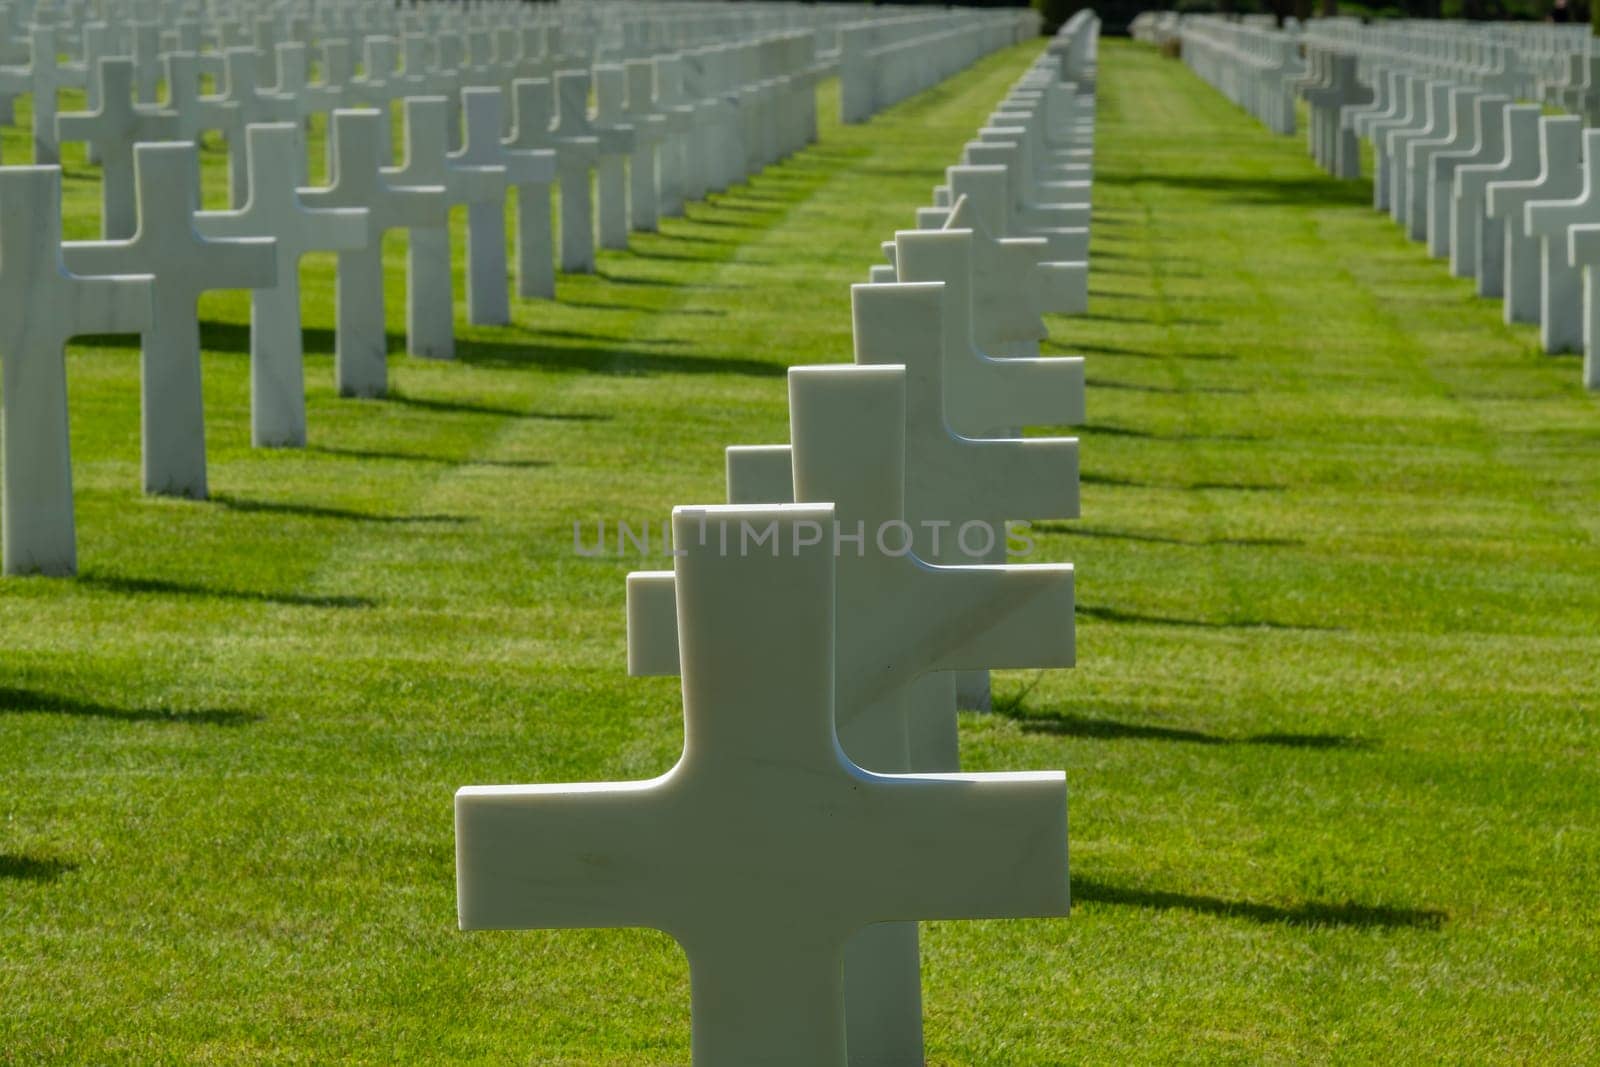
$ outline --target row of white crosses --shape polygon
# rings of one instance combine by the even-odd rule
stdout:
[[[153,104],[171,54],[193,56],[194,73],[216,79],[239,122],[291,119],[296,111],[384,105],[405,95],[441,94],[453,98],[466,87],[498,87],[508,94],[518,78],[549,77],[559,69],[580,69],[786,33],[805,35],[823,72],[856,71],[860,63],[844,64],[842,42],[862,37],[902,42],[915,34],[930,60],[950,49],[980,54],[1037,31],[1037,18],[1030,12],[939,12],[881,7],[868,17],[847,8],[750,3],[731,14],[725,4],[676,3],[659,7],[631,4],[548,5],[431,3],[392,7],[367,3],[319,4],[311,14],[291,9],[263,14],[255,4],[209,4],[203,16],[187,5],[158,0],[131,5],[124,17],[103,20],[85,6],[28,9],[14,1],[0,6],[0,120],[10,120],[10,100],[30,91],[39,102],[34,130],[36,163],[57,162],[53,107],[59,87],[78,87],[98,104],[92,77],[101,57],[121,54],[133,60],[140,103]],[[859,121],[893,99],[879,101],[846,121]],[[952,72],[941,65],[933,81]]]
[[[1476,278],[1479,295],[1502,298],[1506,322],[1538,323],[1545,352],[1585,351],[1583,383],[1600,390],[1600,277],[1590,268],[1600,261],[1600,130],[1586,129],[1579,116],[1543,115],[1540,107],[1468,86],[1390,71],[1383,77],[1371,104],[1346,110],[1342,120],[1349,129],[1372,142],[1377,162],[1374,207],[1388,210],[1414,240],[1425,241],[1431,256],[1448,259],[1454,276]]]
[[[1519,84],[1512,52],[1479,36],[1365,29],[1344,20],[1318,20],[1305,29],[1306,42],[1339,42],[1337,48],[1308,43],[1309,71],[1295,83],[1311,105],[1311,153],[1332,175],[1359,179],[1359,138],[1370,141],[1374,154],[1373,204],[1386,211],[1435,258],[1448,259],[1455,276],[1476,278],[1480,295],[1503,298],[1506,322],[1538,323],[1546,352],[1585,351],[1583,378],[1586,387],[1600,390],[1600,274],[1590,268],[1600,264],[1600,130],[1586,130],[1579,116],[1542,116],[1539,105],[1518,105],[1507,87]],[[1182,21],[1185,46],[1247,32],[1207,18]],[[1248,66],[1241,58],[1201,46],[1202,70],[1215,85],[1224,71]],[[1600,72],[1600,60],[1583,53],[1572,64]],[[1251,27],[1247,31],[1266,41],[1279,31]],[[1581,98],[1564,100],[1578,109],[1593,110]]]
[[[97,108],[57,117],[60,134],[92,143],[104,169],[104,241],[59,247],[59,188],[42,200],[41,181],[59,182],[59,170],[2,187],[3,243],[44,242],[15,252],[0,283],[19,308],[55,307],[46,282],[13,264],[57,259],[63,267],[86,277],[140,277],[153,302],[143,321],[122,317],[121,332],[142,332],[142,467],[145,492],[203,498],[208,495],[196,301],[202,290],[251,289],[251,437],[259,447],[301,447],[307,440],[298,264],[310,252],[338,252],[335,373],[342,396],[382,396],[388,387],[381,238],[395,228],[407,231],[407,345],[413,355],[448,359],[455,353],[449,211],[460,204],[468,209],[467,317],[480,325],[510,321],[504,207],[508,187],[517,189],[519,292],[524,296],[554,295],[549,197],[566,149],[575,149],[564,231],[577,270],[594,268],[588,178],[598,143],[630,156],[634,178],[623,191],[601,180],[614,215],[632,203],[635,221],[652,227],[658,214],[681,212],[686,189],[721,188],[743,176],[745,162],[764,167],[815,136],[814,84],[810,72],[768,79],[727,121],[714,126],[717,167],[685,140],[701,131],[701,101],[673,102],[674,79],[662,104],[653,75],[688,63],[677,56],[598,70],[603,78],[597,129],[589,127],[586,73],[558,74],[569,106],[552,120],[550,82],[531,78],[515,82],[510,136],[500,89],[474,86],[460,91],[462,145],[450,150],[448,96],[405,96],[404,163],[389,167],[387,111],[335,108],[329,125],[329,185],[308,189],[306,151],[300,122],[243,121],[232,102],[178,92],[174,109],[137,103],[132,59],[102,57],[95,80]],[[39,330],[20,313],[0,353],[8,383],[3,402],[9,418],[4,452],[5,572],[67,575],[77,568],[65,407],[61,345],[71,333],[112,332],[100,318],[81,328]],[[200,211],[197,155],[191,137],[210,127],[229,130],[242,165],[233,171],[234,209]],[[705,57],[707,93],[739,91],[728,64]],[[769,55],[804,65],[806,41],[782,37],[758,43]],[[176,86],[200,84],[195,55],[168,55]],[[632,133],[615,112],[629,106],[640,129],[675,132],[685,143]],[[253,84],[250,50],[233,50],[225,69]],[[51,213],[58,246],[52,253],[38,224],[42,212]],[[748,152],[738,134],[746,126],[762,131],[758,148]],[[608,226],[602,216],[602,235],[625,246],[627,227]],[[671,165],[640,153],[661,144]]]
[[[981,436],[1012,434],[1031,422],[1082,422],[1084,379],[1081,359],[1037,361],[1039,343],[1046,335],[1041,313],[1080,314],[1087,310],[1088,241],[1093,143],[1093,44],[1098,38],[1098,18],[1086,9],[1060,29],[1050,51],[1022,76],[963,153],[964,162],[946,169],[946,182],[934,189],[934,206],[917,210],[917,225],[946,232],[901,233],[881,246],[889,262],[870,269],[874,282],[941,281],[973,291],[972,311],[950,315],[948,347],[964,354],[949,370],[955,388],[967,394],[966,374],[989,372],[1017,382],[1017,392],[973,413],[973,422],[957,428]],[[961,706],[986,711],[990,704],[988,671],[971,671],[959,676],[957,698]],[[985,558],[1003,563],[1004,544],[994,544]],[[973,388],[970,402],[981,405],[987,392]],[[1035,412],[1038,419],[1016,419],[1017,414]],[[980,360],[964,359],[967,350],[976,350]],[[1008,516],[994,516],[996,526]]]
[[[852,287],[854,365],[790,368],[790,444],[728,448],[727,503],[673,510],[674,569],[628,576],[628,668],[631,675],[682,675],[685,752],[672,771],[645,782],[469,787],[456,793],[458,913],[463,930],[646,925],[672,934],[687,952],[691,978],[693,1062],[699,1067],[924,1063],[918,919],[1064,915],[1068,904],[1064,776],[1055,773],[961,774],[952,671],[1000,667],[1061,668],[1074,664],[1072,567],[984,562],[992,549],[968,538],[1008,517],[1076,517],[1079,460],[1075,438],[1013,436],[1014,428],[1082,418],[1082,360],[990,356],[977,340],[998,335],[1035,350],[1043,332],[1037,303],[992,304],[974,286],[974,260],[982,254],[1009,291],[1039,292],[1043,248],[952,226],[896,234],[896,279]],[[1066,64],[1053,54],[1020,83],[1010,103],[1043,106]],[[1045,127],[1044,146],[1066,161],[1093,120],[1075,109],[1076,122]],[[1092,80],[1092,65],[1074,53],[1077,76]],[[960,197],[949,214],[959,223],[968,210]]]

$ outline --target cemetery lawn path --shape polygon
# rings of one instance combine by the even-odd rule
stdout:
[[[649,930],[461,934],[455,930],[451,793],[462,784],[649,778],[673,764],[683,739],[675,680],[624,677],[624,573],[665,564],[658,533],[671,505],[721,500],[724,445],[786,440],[784,367],[850,357],[848,282],[858,281],[1040,45],[1006,51],[862,127],[839,128],[829,86],[821,143],[600,261],[599,275],[560,278],[561,303],[517,302],[511,328],[461,328],[456,363],[392,359],[393,398],[359,403],[332,393],[332,259],[306,264],[310,449],[292,453],[248,448],[247,300],[234,293],[203,302],[212,501],[200,505],[139,496],[137,352],[123,344],[76,344],[68,361],[82,577],[0,581],[0,1062],[664,1065],[688,1062],[687,967],[673,942]],[[1367,207],[1367,186],[1321,178],[1296,140],[1274,138],[1175,63],[1114,40],[1102,53],[1091,315],[1053,321],[1051,352],[1089,357],[1083,521],[1040,526],[1038,556],[1079,565],[1079,669],[999,676],[1000,714],[963,720],[968,769],[1067,768],[1072,798],[1074,915],[1070,920],[930,924],[925,939],[930,1063],[1013,1067],[1089,1062],[1600,1060],[1600,725],[1600,403],[1582,393],[1573,359],[1550,359]],[[580,557],[599,520],[655,524],[649,556]],[[72,145],[67,154],[68,236],[93,236],[98,186]],[[403,242],[392,243],[389,322],[400,348]],[[210,204],[224,188],[222,153],[205,153]],[[26,134],[5,131],[4,159],[26,159]]]

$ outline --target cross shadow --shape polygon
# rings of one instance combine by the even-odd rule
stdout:
[[[1279,924],[1300,927],[1334,927],[1368,929],[1408,929],[1439,930],[1447,920],[1447,913],[1434,909],[1423,909],[1353,902],[1309,902],[1288,906],[1230,900],[1204,895],[1117,886],[1074,875],[1071,886],[1073,901],[1161,910],[1183,910],[1225,918],[1238,918],[1262,924]]]
[[[1093,740],[1154,740],[1216,746],[1259,746],[1325,750],[1370,750],[1377,747],[1377,743],[1369,739],[1344,735],[1271,732],[1231,737],[1194,729],[1124,721],[1085,715],[1062,709],[1028,710],[1023,703],[1025,693],[1011,701],[995,700],[994,710],[1018,723],[1024,732]]]
[[[604,414],[584,413],[557,413],[501,406],[470,401],[415,396],[392,389],[385,397],[378,398],[378,402],[387,402],[428,411],[541,420],[583,422],[611,421],[612,416]]]
[[[1124,540],[1138,543],[1161,544],[1191,547],[1214,547],[1281,548],[1302,547],[1305,542],[1299,539],[1268,537],[1222,537],[1191,539],[1163,535],[1104,529],[1065,522],[1041,522],[1030,523],[1030,530],[1053,534],[1110,540]]]
[[[1247,395],[1250,391],[1243,388],[1219,386],[1188,386],[1182,387],[1155,385],[1120,381],[1089,376],[1086,380],[1086,385],[1095,388],[1119,391],[1128,391],[1152,394],[1169,395],[1204,394],[1227,395]]]
[[[1296,205],[1315,204],[1319,206],[1358,206],[1371,209],[1371,188],[1366,182],[1340,181],[1322,177],[1289,176],[1276,178],[1256,177],[1248,178],[1198,174],[1162,174],[1147,172],[1105,174],[1097,171],[1094,181],[1101,186],[1136,185],[1160,185],[1169,189],[1220,194],[1221,199],[1230,202],[1259,205],[1287,204]]]
[[[368,608],[377,606],[378,601],[368,597],[348,595],[321,595],[230,589],[157,578],[146,578],[94,573],[79,576],[78,584],[120,594],[194,596],[265,603],[296,607],[337,608]]]
[[[1080,483],[1090,485],[1100,485],[1119,488],[1131,488],[1188,492],[1207,491],[1272,492],[1287,492],[1287,486],[1272,483],[1218,482],[1174,483],[1143,481],[1112,475],[1098,474],[1091,472],[1080,472]],[[1071,532],[1070,528],[1064,528],[1059,532]]]
[[[1077,428],[1082,432],[1118,437],[1176,442],[1220,441],[1233,442],[1248,442],[1265,440],[1262,436],[1249,434],[1228,434],[1224,433],[1204,434],[1186,433],[1170,434],[1105,423],[1082,423]]]
[[[719,309],[701,308],[649,308],[635,305],[592,300],[577,300],[563,297],[559,302],[564,306],[603,310],[629,312],[641,312],[648,311],[653,314],[705,317],[726,317],[727,312]],[[481,343],[457,339],[457,353],[459,359],[460,349],[465,345]]]
[[[1257,629],[1293,631],[1342,632],[1341,628],[1308,624],[1286,623],[1263,619],[1243,619],[1218,621],[1139,613],[1080,603],[1076,606],[1076,614],[1082,617],[1110,623],[1134,625],[1146,625],[1223,630],[1238,629]]]
[[[788,373],[786,364],[743,358],[726,358],[673,354],[657,354],[617,348],[537,345],[513,345],[491,342],[468,341],[457,343],[457,359],[464,364],[504,368],[527,367],[627,376],[659,374],[736,374],[754,377],[783,377]]]
[[[157,708],[126,708],[0,685],[0,714],[47,713],[78,717],[99,718],[123,722],[149,722],[194,725],[239,726],[258,721],[263,717],[254,713],[225,709],[180,710]]]
[[[56,882],[65,874],[78,868],[76,864],[61,860],[14,853],[0,853],[0,879],[37,882]]]
[[[242,512],[258,512],[347,521],[393,524],[425,524],[462,525],[477,521],[471,517],[446,514],[389,515],[343,508],[292,502],[248,499],[220,493],[211,495],[211,501],[230,510]]]
[[[437,464],[464,467],[490,467],[508,469],[534,469],[552,466],[549,461],[537,460],[505,460],[445,457],[425,454],[390,451],[344,448],[329,446],[309,446],[306,451],[342,458]]]
[[[745,289],[746,286],[723,283],[716,284],[692,281],[673,281],[625,276],[602,270],[597,270],[594,276],[614,285],[652,288],[730,291]]]

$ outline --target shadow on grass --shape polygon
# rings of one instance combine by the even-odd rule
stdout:
[[[66,861],[23,854],[0,853],[0,879],[37,882],[54,882],[59,880],[63,875],[76,869],[77,865]]]
[[[994,710],[1018,723],[1024,732],[1097,740],[1154,740],[1218,746],[1261,746],[1324,750],[1372,750],[1378,745],[1370,739],[1343,735],[1272,732],[1230,737],[1193,729],[1123,721],[1084,715],[1066,710],[1028,710],[1023,703],[1025,692],[1014,700],[995,700]]]
[[[1263,436],[1250,434],[1210,433],[1182,433],[1170,434],[1105,423],[1082,423],[1076,428],[1081,432],[1117,437],[1187,443],[1208,441],[1227,442],[1253,442],[1267,440]]]
[[[1173,483],[1143,481],[1116,476],[1085,472],[1080,474],[1081,484],[1128,488],[1181,491],[1186,492],[1223,490],[1245,492],[1281,492],[1287,490],[1287,486],[1272,483],[1220,482]],[[1071,528],[1063,527],[1054,532],[1071,533]]]
[[[1122,887],[1076,876],[1071,879],[1073,901],[1161,910],[1182,910],[1225,918],[1238,918],[1262,924],[1280,924],[1301,927],[1336,927],[1370,929],[1410,929],[1439,930],[1448,917],[1443,911],[1352,902],[1310,902],[1289,906],[1281,906],[1248,901],[1236,901],[1204,895]]]
[[[445,457],[418,453],[345,448],[313,445],[307,448],[308,452],[342,458],[435,464],[465,467],[489,467],[509,469],[536,469],[552,466],[551,462],[542,460],[506,460]]]
[[[1089,312],[1072,318],[1090,321],[1146,326],[1216,327],[1222,324],[1218,320],[1205,318],[1178,317],[1159,320],[1144,316],[1107,314],[1100,312]]]
[[[378,402],[389,402],[426,411],[554,421],[591,422],[610,421],[613,417],[607,414],[550,412],[528,409],[507,407],[473,401],[414,396],[392,389],[385,397],[378,398]]]
[[[211,501],[230,510],[244,512],[257,512],[346,521],[392,524],[425,524],[462,525],[477,521],[472,517],[447,514],[390,515],[344,508],[284,501],[254,500],[221,493],[212,495]]]
[[[359,596],[302,594],[220,588],[193,583],[154,578],[143,578],[109,574],[90,573],[78,577],[77,584],[121,594],[203,597],[264,603],[296,607],[337,608],[368,608],[378,606],[375,599]]]
[[[731,291],[744,289],[749,287],[724,282],[714,283],[695,281],[676,281],[626,276],[603,270],[595,271],[594,276],[609,284],[625,286],[670,289],[683,289],[707,291]],[[693,311],[682,309],[660,309],[677,313],[701,313],[698,309]]]
[[[261,716],[254,713],[225,709],[180,710],[157,708],[129,708],[81,700],[19,688],[0,686],[0,714],[45,713],[79,717],[108,719],[123,722],[151,722],[193,725],[238,726],[259,721]]]
[[[1300,539],[1271,537],[1233,537],[1187,538],[1090,527],[1067,522],[1032,522],[1029,530],[1047,533],[1096,539],[1128,541],[1138,543],[1171,545],[1189,547],[1291,548],[1304,546],[1305,542]],[[1112,484],[1128,484],[1112,480]]]
[[[1088,376],[1085,384],[1090,387],[1118,391],[1126,391],[1165,395],[1207,394],[1220,395],[1247,395],[1251,390],[1239,387],[1213,386],[1188,386],[1178,387],[1119,381]]]
[[[649,353],[617,348],[537,345],[513,345],[490,342],[464,341],[457,344],[457,359],[464,364],[503,368],[532,367],[623,376],[643,376],[653,374],[736,374],[755,377],[783,377],[788,373],[786,364],[748,359]]]
[[[1096,172],[1094,181],[1102,187],[1125,185],[1159,185],[1169,189],[1216,194],[1223,203],[1280,204],[1302,207],[1306,205],[1371,207],[1371,191],[1367,183],[1339,181],[1323,177],[1237,177],[1189,174],[1165,174],[1148,171],[1134,173]]]
[[[1076,614],[1080,617],[1110,623],[1224,630],[1229,629],[1254,629],[1319,632],[1341,632],[1341,628],[1308,624],[1287,623],[1263,619],[1210,620],[1147,614],[1079,603],[1076,607]]]

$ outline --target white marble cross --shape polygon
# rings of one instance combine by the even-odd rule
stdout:
[[[152,318],[143,336],[141,366],[141,405],[142,482],[145,493],[204,499],[207,495],[206,458],[198,302],[203,291],[270,287],[277,283],[276,242],[270,237],[209,240],[196,233],[193,219],[200,206],[198,152],[191,142],[141,144],[133,148],[137,203],[135,232],[129,239],[65,244],[62,255],[68,269],[79,276],[150,275]]]
[[[1507,141],[1507,134],[1522,122],[1508,97],[1486,96],[1479,101],[1479,137],[1473,157],[1461,159],[1455,166],[1453,186],[1446,194],[1451,214],[1450,264],[1452,276],[1467,278],[1476,277],[1485,258],[1483,247],[1487,220],[1485,210],[1486,187],[1490,180],[1498,180],[1510,161],[1511,151]],[[1499,230],[1491,234],[1497,246],[1502,241]],[[1497,247],[1492,254],[1497,268],[1500,251]],[[1536,125],[1522,128],[1528,133],[1536,130]]]
[[[1600,129],[1585,129],[1582,137],[1581,176],[1576,190],[1571,196],[1530,202],[1524,208],[1524,224],[1528,235],[1540,242],[1543,262],[1541,296],[1541,337],[1546,353],[1581,350],[1583,343],[1583,308],[1580,270],[1571,263],[1567,230],[1574,225],[1600,222]]]
[[[592,273],[595,268],[594,221],[588,175],[599,159],[600,141],[589,124],[587,108],[590,85],[589,71],[559,71],[556,76],[556,120],[553,137],[558,156],[557,164],[560,190],[560,256],[562,270],[573,273]]]
[[[504,192],[507,187],[517,190],[520,210],[522,190],[531,186],[536,190],[531,197],[536,204],[542,194],[547,218],[549,189],[555,178],[555,154],[550,151],[512,151],[501,141],[506,119],[503,93],[498,87],[469,87],[461,91],[464,119],[462,148],[449,156],[453,166],[477,168],[487,175],[498,169],[504,181],[485,184],[485,191],[492,194],[498,186],[498,195],[481,197],[468,204],[468,237],[467,301],[469,321],[481,325],[502,325],[510,322],[509,290]]]
[[[32,102],[32,134],[34,162],[38,164],[59,164],[59,147],[56,137],[56,122],[59,90],[65,80],[60,65],[54,27],[36,23],[30,28],[29,41],[30,58],[27,66],[0,68],[0,92],[8,96],[30,93]]]
[[[228,48],[224,54],[226,89],[223,99],[235,109],[228,113],[233,122],[225,135],[229,137],[230,179],[230,204],[236,208],[243,206],[247,195],[248,176],[246,160],[248,139],[250,127],[256,124],[293,121],[299,117],[294,102],[260,86],[259,73],[262,52],[254,48]],[[308,159],[302,151],[295,174],[296,185],[308,183]]]
[[[142,332],[151,318],[150,278],[141,276],[82,278],[69,273],[61,259],[61,170],[57,167],[7,167],[0,170],[0,381],[0,513],[4,573],[67,576],[77,572],[64,345],[74,335]]]
[[[625,115],[635,131],[633,152],[628,164],[629,182],[628,192],[630,229],[652,233],[658,229],[660,175],[658,171],[661,144],[667,136],[668,116],[658,110],[654,100],[654,65],[650,60],[638,59],[625,63],[627,88]]]
[[[793,465],[793,497],[801,501],[831,501],[844,532],[866,531],[862,553],[845,548],[837,553],[838,622],[835,677],[840,742],[848,759],[870,770],[891,774],[923,769],[912,759],[910,723],[930,672],[975,667],[1065,667],[1073,665],[1072,569],[1069,565],[932,567],[910,550],[911,531],[904,519],[905,372],[899,367],[817,366],[789,370],[792,447],[767,446],[768,459]],[[919,956],[915,924],[870,927],[853,939],[847,953],[846,984],[851,1058],[856,1063],[911,1063],[922,1061]],[[632,573],[628,580],[629,673],[670,674],[679,670],[673,571]],[[730,448],[730,476],[736,459]]]
[[[372,109],[338,109],[332,113],[328,142],[330,185],[299,190],[301,201],[309,208],[364,208],[368,211],[369,238],[365,246],[339,251],[336,281],[336,328],[335,371],[337,388],[343,396],[377,397],[387,393],[387,342],[382,238],[391,230],[438,230],[448,226],[448,206],[443,185],[407,185],[395,179],[396,171],[382,166],[382,148],[388,112]],[[449,276],[448,255],[442,264],[435,262],[429,272],[431,277]]]
[[[1484,94],[1475,98],[1470,138],[1458,150],[1441,152],[1433,157],[1430,179],[1433,185],[1430,202],[1429,254],[1449,256],[1453,275],[1476,262],[1477,227],[1464,225],[1459,213],[1461,202],[1456,193],[1460,171],[1465,167],[1481,162],[1498,160],[1502,155],[1503,113],[1512,101],[1507,97]],[[1471,241],[1471,248],[1458,248],[1459,241]]]
[[[1447,115],[1430,136],[1410,142],[1406,151],[1407,181],[1410,203],[1406,218],[1409,236],[1414,240],[1428,242],[1429,254],[1441,259],[1448,254],[1449,226],[1448,200],[1438,194],[1445,191],[1434,179],[1433,161],[1438,155],[1470,148],[1476,137],[1476,102],[1482,92],[1474,87],[1455,87],[1449,92]]]
[[[450,159],[448,144],[449,99],[442,97],[409,97],[404,102],[406,154],[404,166],[392,172],[395,182],[411,186],[444,186],[447,205],[470,205],[504,199],[506,186],[505,166],[481,166]],[[440,359],[453,359],[455,352],[450,234],[447,226],[411,228],[408,246],[408,341],[412,355]],[[503,274],[499,285],[506,286]]]
[[[1575,197],[1581,188],[1580,153],[1582,120],[1574,116],[1543,116],[1540,121],[1540,167],[1536,178],[1492,183],[1488,187],[1488,214],[1503,223],[1505,244],[1504,293],[1505,321],[1510,322],[1541,322],[1543,259],[1540,240],[1527,232],[1524,208],[1532,202]]]
[[[1056,229],[1047,236],[1012,235],[1008,204],[1010,176],[1006,167],[993,165],[966,165],[949,167],[946,172],[953,206],[966,199],[967,219],[947,219],[946,225],[964,226],[994,240],[982,241],[979,255],[983,263],[979,302],[997,299],[1013,305],[1020,300],[1043,311],[1065,314],[1084,314],[1088,305],[1088,231],[1084,229]],[[1018,258],[1030,254],[1036,267],[1027,273],[1030,279],[1019,285],[1011,281],[1021,269]]]
[[[1045,237],[1049,242],[1050,258],[1059,261],[1082,261],[1087,259],[1088,229],[1088,210],[1080,205],[1056,205],[1033,202],[1027,195],[1022,175],[1025,164],[1018,143],[1004,141],[968,142],[963,151],[963,163],[969,165],[1002,165],[1007,171],[1008,234],[1017,236],[1032,235]]]
[[[956,433],[975,438],[1017,438],[1025,426],[1082,423],[1085,417],[1085,375],[1082,357],[994,358],[977,346],[973,325],[976,297],[973,274],[974,236],[971,230],[897,231],[895,243],[897,282],[942,282],[945,286],[943,356],[943,414],[947,427]],[[983,711],[991,708],[988,670],[968,670],[955,679],[959,706]],[[1003,564],[1007,557],[1004,537],[995,537],[982,561]],[[1025,517],[999,514],[987,519],[992,530],[1005,530],[1006,520]],[[1012,284],[1026,284],[1026,273]]]
[[[1075,438],[974,438],[952,431],[946,415],[944,304],[947,293],[942,282],[852,286],[856,363],[861,364],[904,364],[908,371],[907,519],[918,528],[918,555],[937,563],[965,563],[1004,560],[1006,519],[1075,518],[1078,513],[1078,452]],[[921,766],[947,770],[959,766],[956,724],[957,678],[936,676],[944,691],[924,698],[925,712],[913,726],[913,748],[927,755]],[[962,679],[961,697],[968,706],[987,707],[986,686],[974,675]]]
[[[130,237],[138,224],[135,205],[133,157],[135,143],[174,139],[178,132],[178,113],[136,104],[133,98],[133,62],[127,58],[109,57],[100,60],[95,76],[98,86],[99,107],[87,112],[69,112],[56,116],[58,141],[68,142],[84,141],[95,147],[102,169],[102,235],[109,240]]]
[[[625,121],[626,73],[621,65],[603,64],[595,67],[593,72],[596,104],[590,123],[598,138],[599,157],[596,169],[596,200],[600,246],[607,249],[626,249],[628,242],[628,218],[626,165],[635,143],[634,127]]]
[[[1085,418],[1085,377],[1082,357],[994,358],[979,348],[974,332],[974,313],[977,297],[974,285],[974,235],[970,229],[899,231],[895,235],[897,280],[901,282],[944,282],[944,416],[951,430],[972,437],[1017,436],[1020,426],[1080,424]],[[1012,279],[1014,285],[1025,284],[1026,277]]]
[[[1583,330],[1584,358],[1582,376],[1585,387],[1590,390],[1600,390],[1600,223],[1587,223],[1573,226],[1568,233],[1568,252],[1572,266],[1583,274]]]
[[[551,221],[551,183],[528,182],[518,187],[516,242],[518,295],[524,298],[555,298],[554,248]],[[548,79],[517,79],[513,83],[511,132],[502,142],[507,152],[546,159],[559,176],[559,155],[551,132],[552,86]]]
[[[836,561],[830,536],[836,514],[829,504],[788,506],[679,508],[673,514],[685,732],[684,756],[672,770],[650,781],[598,784],[467,787],[456,794],[458,909],[463,930],[645,925],[666,931],[683,945],[690,962],[693,1063],[699,1067],[844,1067],[846,1062],[845,947],[864,926],[894,921],[1063,914],[1067,908],[1065,782],[1059,773],[980,775],[883,775],[862,770],[842,753],[834,726],[858,710],[836,705]],[[718,551],[749,529],[770,530],[782,551]]]
[[[1504,296],[1505,256],[1506,243],[1504,220],[1488,213],[1488,188],[1492,183],[1521,181],[1536,178],[1539,172],[1539,120],[1543,109],[1538,105],[1513,105],[1504,111],[1502,137],[1503,151],[1496,162],[1463,166],[1457,174],[1456,196],[1457,216],[1462,235],[1475,227],[1477,235],[1463,237],[1467,247],[1475,249],[1475,258],[1471,264],[1457,264],[1462,245],[1452,245],[1452,270],[1475,276],[1478,296],[1500,298]]]
[[[194,226],[204,238],[272,237],[278,240],[277,285],[253,290],[251,309],[251,403],[252,443],[258,447],[304,447],[306,428],[299,273],[301,257],[313,251],[342,251],[362,248],[368,241],[367,211],[362,208],[310,209],[301,201],[297,178],[304,165],[305,149],[300,128],[291,122],[250,125],[246,134],[246,203],[238,210],[198,213]]]
[[[668,118],[668,133],[660,151],[660,216],[677,217],[683,214],[686,199],[697,199],[704,195],[705,184],[699,159],[694,150],[694,132],[699,123],[700,107],[688,98],[682,87],[683,57],[675,53],[654,57],[657,102]]]

